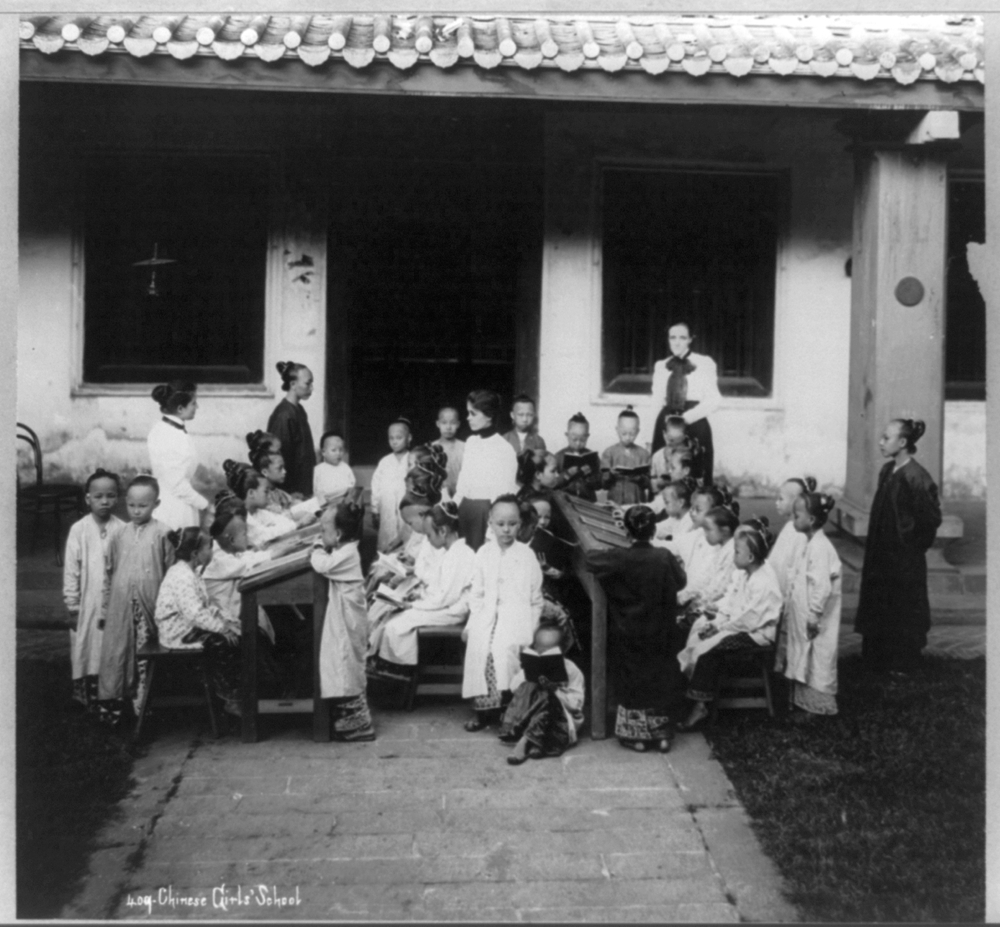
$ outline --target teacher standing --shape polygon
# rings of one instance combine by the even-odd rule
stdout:
[[[160,486],[160,501],[154,513],[155,518],[173,530],[200,526],[201,514],[209,508],[209,501],[194,489],[191,481],[197,469],[197,458],[192,440],[186,429],[186,423],[194,419],[198,406],[196,385],[191,382],[176,382],[155,386],[151,395],[160,407],[161,420],[155,424],[149,433],[147,442],[152,474]]]
[[[700,452],[697,470],[693,475],[707,485],[712,483],[714,468],[714,450],[712,430],[707,417],[717,410],[722,400],[718,387],[717,365],[712,358],[691,351],[692,335],[687,322],[675,322],[668,327],[669,358],[655,362],[652,385],[652,409],[658,412],[655,422],[651,447],[653,454],[664,446],[664,423],[669,416],[680,416],[685,420],[687,434],[698,441]]]
[[[289,493],[300,493],[305,499],[313,495],[313,472],[317,462],[316,450],[306,412],[301,403],[313,394],[313,373],[304,365],[289,361],[277,363],[276,367],[282,378],[282,387],[286,395],[273,411],[268,422],[268,431],[280,440],[286,475],[282,488]]]

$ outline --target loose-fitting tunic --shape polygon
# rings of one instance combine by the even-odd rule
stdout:
[[[778,578],[780,587],[783,595],[787,595],[792,573],[804,551],[807,543],[807,539],[805,534],[796,530],[790,519],[782,528],[767,558]]]
[[[89,514],[71,526],[67,540],[64,561],[63,584],[63,598],[68,611],[77,612],[77,629],[70,632],[72,679],[78,679],[87,676],[96,676],[99,672],[103,627],[110,591],[110,548],[115,538],[125,528],[125,523],[113,515],[102,526]]]
[[[289,493],[299,493],[304,497],[308,497],[312,491],[313,470],[316,463],[316,450],[307,414],[301,403],[294,404],[283,398],[273,411],[269,419],[267,430],[281,441],[281,453],[286,467],[286,477],[283,486]]]
[[[227,552],[215,541],[213,545],[213,557],[201,574],[211,602],[218,606],[227,617],[239,624],[241,620],[241,610],[242,598],[238,588],[240,580],[254,567],[272,558],[271,551],[248,550],[237,552]],[[258,608],[258,624],[273,644],[275,640],[275,632],[262,606]]]
[[[463,678],[462,698],[490,695],[487,679],[487,660],[491,655],[496,678],[496,689],[500,692],[510,688],[510,681],[519,668],[520,649],[531,644],[543,608],[542,574],[534,552],[522,542],[516,541],[505,551],[495,542],[488,542],[476,552],[476,565],[470,598],[470,614],[467,626],[467,644]]]
[[[499,734],[503,741],[517,741],[522,735],[546,756],[557,756],[578,740],[578,732],[584,721],[583,709],[584,705],[585,681],[583,674],[573,662],[563,658],[568,680],[551,693],[526,680],[523,670],[519,670],[511,680],[513,698],[504,715]]]
[[[399,506],[406,493],[405,477],[409,469],[410,456],[406,452],[402,456],[391,453],[381,459],[373,474],[371,484],[371,499],[373,512],[378,516],[379,522],[377,545],[379,551],[386,551],[400,536],[404,541],[409,539],[411,530],[404,521],[399,511]]]
[[[658,715],[667,715],[672,694],[677,688],[677,667],[671,656],[671,642],[676,624],[678,590],[684,587],[686,581],[684,570],[671,552],[645,544],[637,544],[629,549],[612,549],[587,553],[586,569],[597,577],[607,596],[613,645],[618,656],[615,689],[619,703],[627,710],[652,710]]]
[[[277,514],[265,508],[262,508],[248,514],[246,520],[249,543],[255,548],[261,548],[270,542],[294,532],[297,526],[293,520],[284,514]]]
[[[837,662],[842,599],[841,594],[841,562],[830,540],[822,531],[818,531],[808,542],[793,570],[787,595],[784,619],[788,637],[785,676],[827,695],[835,695],[837,691]],[[807,622],[811,619],[818,620],[820,631],[811,641],[807,633]]]
[[[197,469],[197,458],[192,440],[183,427],[183,422],[172,416],[164,416],[149,432],[147,443],[152,474],[158,482],[160,490],[160,502],[155,511],[155,518],[172,530],[179,530],[185,527],[197,527],[200,523],[200,513],[209,506],[208,500],[193,488],[192,481]]]
[[[650,466],[650,454],[646,449],[633,444],[627,447],[620,442],[602,451],[600,460],[602,471],[606,471],[605,481],[609,488],[608,500],[620,505],[630,505],[643,502],[644,492],[650,485],[649,475],[626,477],[614,473],[615,468],[631,468]]]
[[[587,448],[577,452],[568,446],[555,454],[557,468],[564,482],[562,489],[567,493],[588,501],[596,501],[596,491],[601,488],[602,477],[599,465],[594,471],[569,477],[566,472],[566,466],[565,459],[567,454],[586,454],[592,452]]]
[[[341,698],[363,694],[366,688],[365,659],[368,637],[368,619],[365,601],[363,576],[357,542],[350,542],[329,552],[319,546],[315,547],[311,556],[311,565],[314,570],[329,579],[329,597],[319,646],[320,678],[320,693],[322,698]]]
[[[313,494],[320,505],[324,504],[328,496],[339,496],[345,493],[356,485],[356,478],[354,472],[346,462],[342,461],[336,466],[323,461],[314,467],[313,474]]]
[[[926,551],[931,547],[942,519],[937,487],[927,472],[917,461],[911,459],[895,471],[893,461],[886,464],[880,472],[877,490],[872,505],[864,559],[859,603],[854,628],[859,634],[888,641],[898,641],[907,647],[919,650],[925,645],[930,623],[930,611],[927,587]]]
[[[109,552],[112,574],[105,628],[101,648],[99,679],[99,699],[105,700],[129,697],[137,679],[135,621],[142,620],[151,632],[155,630],[154,619],[157,597],[162,580],[173,559],[173,548],[168,539],[169,528],[154,518],[142,526],[129,522],[114,539]]]

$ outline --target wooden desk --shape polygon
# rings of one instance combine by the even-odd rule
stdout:
[[[297,559],[294,569],[279,577],[267,579],[248,578],[240,584],[241,598],[242,696],[242,742],[256,743],[258,713],[285,714],[310,712],[313,716],[313,740],[318,742],[330,741],[330,707],[328,701],[320,698],[319,661],[319,646],[328,599],[328,580],[312,570],[309,560],[312,551],[307,548]],[[257,644],[258,606],[277,605],[311,605],[313,617],[313,699],[257,699]]]
[[[610,510],[602,516],[595,513],[593,504],[584,503],[562,492],[556,492],[552,495],[561,518],[556,519],[556,533],[576,543],[572,559],[573,569],[591,600],[591,737],[596,740],[606,738],[607,694],[607,600],[603,589],[595,577],[586,570],[586,557],[591,551],[608,549],[613,544],[601,539],[603,529],[589,525],[583,520],[599,521],[603,518],[610,519]],[[611,526],[607,533],[624,538],[626,534]]]

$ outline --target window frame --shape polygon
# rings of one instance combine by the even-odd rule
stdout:
[[[747,164],[742,162],[651,158],[594,157],[591,221],[591,255],[592,323],[597,335],[592,346],[590,361],[592,404],[621,407],[626,404],[649,404],[651,391],[633,392],[608,391],[604,383],[604,177],[608,170],[623,170],[635,172],[721,174],[775,177],[778,181],[777,220],[774,269],[774,294],[770,393],[763,395],[751,395],[725,392],[725,387],[757,380],[749,377],[720,377],[720,391],[723,397],[722,408],[775,411],[784,409],[782,366],[779,362],[783,347],[782,333],[785,319],[787,277],[786,272],[791,222],[792,187],[792,169],[789,165],[770,162]]]
[[[273,387],[268,384],[268,364],[273,346],[279,339],[275,326],[280,323],[273,308],[280,305],[281,267],[277,237],[280,229],[276,219],[277,196],[279,191],[280,165],[275,152],[269,149],[179,148],[174,147],[130,149],[94,146],[76,150],[76,179],[70,247],[71,255],[71,397],[132,396],[148,397],[150,389],[163,379],[116,382],[89,381],[85,379],[84,363],[86,266],[85,253],[87,225],[85,184],[94,180],[91,166],[102,159],[137,157],[154,158],[251,158],[261,161],[267,176],[267,189],[261,192],[265,199],[264,210],[267,222],[263,301],[263,326],[261,346],[261,379],[255,382],[241,383],[198,383],[199,393],[220,398],[272,398],[276,395]]]

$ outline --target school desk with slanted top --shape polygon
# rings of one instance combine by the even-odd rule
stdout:
[[[318,531],[317,525],[295,532],[307,546],[283,557],[264,563],[249,573],[240,583],[241,600],[242,698],[242,742],[256,743],[258,714],[288,714],[311,713],[313,717],[313,740],[318,742],[330,741],[330,710],[328,701],[320,698],[319,665],[319,647],[328,598],[328,579],[312,571],[310,563],[312,548],[311,543]],[[258,607],[269,605],[302,606],[311,604],[313,619],[313,699],[257,699],[257,645]]]
[[[557,535],[575,542],[572,561],[573,569],[591,600],[591,671],[590,675],[591,739],[602,739],[606,738],[607,686],[607,603],[605,594],[599,582],[585,567],[587,555],[591,552],[616,547],[630,547],[631,543],[624,529],[617,523],[609,508],[597,505],[559,491],[552,493],[559,515],[554,526]]]

